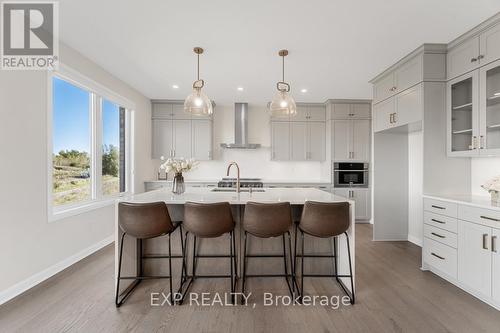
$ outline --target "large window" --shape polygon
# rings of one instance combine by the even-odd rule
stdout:
[[[112,198],[128,191],[130,180],[128,169],[128,148],[130,116],[130,111],[112,98],[78,82],[54,75],[51,80],[52,90],[52,173],[51,206],[56,213],[67,209],[71,209]]]

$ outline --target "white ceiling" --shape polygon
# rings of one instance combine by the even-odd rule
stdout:
[[[281,61],[277,54],[279,49],[286,48],[291,51],[286,61],[286,79],[291,83],[293,95],[297,101],[319,102],[331,98],[371,98],[371,88],[368,81],[387,67],[423,43],[447,43],[494,14],[500,10],[500,1],[496,0],[297,0],[260,0],[246,1],[228,0],[180,1],[150,0],[146,1],[116,0],[60,0],[60,35],[62,40],[150,98],[185,99],[194,80],[196,59],[192,49],[196,45],[206,49],[201,59],[201,76],[206,82],[206,94],[218,103],[229,103],[240,101],[263,104],[270,100],[275,91],[275,86],[281,75]],[[180,85],[178,90],[171,89],[173,84]],[[309,89],[305,95],[299,91],[303,88]],[[238,85],[245,89],[241,92],[237,90]]]

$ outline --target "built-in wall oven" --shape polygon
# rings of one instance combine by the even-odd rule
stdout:
[[[334,187],[340,188],[345,187],[368,187],[369,167],[369,163],[361,163],[339,162],[335,162],[334,165]]]

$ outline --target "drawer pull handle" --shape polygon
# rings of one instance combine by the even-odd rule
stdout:
[[[437,259],[445,260],[445,258],[436,254],[432,252],[431,251],[431,255],[434,255],[432,256],[439,258]]]
[[[488,234],[483,234],[483,248],[484,250],[488,250],[488,243],[487,245]]]
[[[485,219],[493,221],[500,222],[500,219],[493,218],[486,216],[479,216],[483,219]]]
[[[433,232],[431,232],[431,234],[437,237],[445,239],[443,238],[447,238],[446,237]]]
[[[431,207],[438,209],[439,209],[443,210],[447,208],[439,206],[433,205]]]
[[[431,221],[442,224],[446,224],[446,222],[440,221],[435,219],[431,219]]]
[[[492,236],[491,243],[492,252],[497,253],[497,249],[496,244],[497,236]]]

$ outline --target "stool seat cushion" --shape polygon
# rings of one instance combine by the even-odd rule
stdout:
[[[134,203],[120,202],[118,205],[118,214],[119,226],[126,234],[139,239],[153,238],[167,234],[175,229],[168,212],[167,206],[164,202],[144,203]]]
[[[299,228],[306,233],[318,237],[330,237],[337,236],[347,231],[350,225],[349,210],[349,203],[345,202],[331,203],[327,203],[307,201],[304,206],[301,219],[299,224]]]
[[[266,203],[246,202],[243,220],[243,229],[253,235],[258,237],[265,238],[281,236],[289,230],[292,224],[291,207],[290,202],[272,203]]]
[[[233,230],[234,230],[235,225],[231,210],[231,206],[228,202],[212,203],[201,203],[187,202],[184,206],[184,219],[183,224],[186,230],[198,237],[209,238],[218,237]]]

